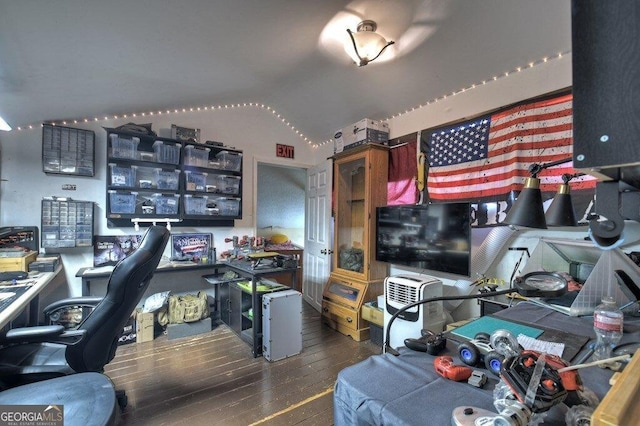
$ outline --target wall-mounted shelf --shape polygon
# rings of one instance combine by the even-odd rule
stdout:
[[[107,213],[108,227],[119,227],[130,226],[132,219],[143,217],[150,220],[175,219],[173,226],[233,226],[234,220],[242,218],[242,152],[221,146],[206,145],[166,138],[137,134],[105,127],[107,134]]]

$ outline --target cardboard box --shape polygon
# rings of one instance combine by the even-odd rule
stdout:
[[[145,313],[140,312],[142,311],[137,311],[136,316],[136,341],[140,343],[154,340],[154,330],[155,316],[153,312]]]
[[[361,309],[363,319],[371,323],[379,326],[383,326],[384,322],[384,311],[380,308],[378,308],[376,302],[368,302],[363,305]]]
[[[30,252],[25,252],[24,255],[12,257],[0,257],[0,271],[4,272],[7,271],[21,271],[28,272],[28,268],[31,263],[36,260],[38,254],[35,250]]]
[[[387,122],[371,120],[372,119],[363,119],[349,126],[347,126],[335,132],[334,137],[334,153],[338,153],[348,149],[353,148],[366,143],[375,143],[384,145],[388,145],[389,135],[389,127]]]

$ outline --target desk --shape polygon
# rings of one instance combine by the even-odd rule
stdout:
[[[298,268],[267,267],[263,266],[252,268],[251,263],[246,260],[236,260],[227,262],[211,264],[200,264],[185,262],[162,262],[153,275],[159,274],[192,271],[202,271],[213,270],[217,274],[219,269],[230,269],[247,279],[251,281],[252,289],[249,306],[241,312],[242,304],[238,303],[233,310],[248,318],[245,311],[252,307],[253,316],[250,320],[250,324],[245,327],[241,324],[237,327],[225,320],[223,309],[220,309],[223,321],[247,343],[251,346],[253,356],[258,358],[262,353],[262,306],[261,293],[256,290],[256,285],[261,277],[273,277],[285,275],[289,276],[292,289],[298,287]],[[82,296],[91,295],[91,281],[108,278],[112,268],[82,268],[75,275],[82,278]],[[220,304],[223,296],[217,297]],[[225,296],[228,301],[230,296]]]
[[[154,274],[158,274],[193,271],[201,271],[214,270],[216,273],[218,269],[226,267],[227,263],[201,263],[185,262],[161,261]],[[75,276],[82,278],[81,291],[82,296],[91,296],[91,282],[95,280],[105,279],[110,276],[113,266],[109,267],[99,267],[95,268],[87,267],[79,269]]]
[[[488,372],[489,382],[482,390],[468,384],[450,381],[436,374],[433,367],[433,356],[409,350],[403,347],[397,357],[390,354],[375,355],[359,363],[342,370],[338,375],[334,391],[334,422],[336,426],[361,424],[376,425],[388,424],[399,425],[442,425],[451,424],[451,414],[456,407],[472,406],[496,412],[492,392],[498,378]],[[502,318],[529,322],[547,328],[552,328],[585,336],[593,336],[591,317],[569,317],[549,309],[526,303],[521,303],[494,315]],[[608,381],[612,374],[610,370],[593,367],[579,370],[584,385],[602,399],[609,388]],[[562,409],[560,405],[549,410],[544,425],[565,425]],[[640,327],[636,318],[635,323],[626,323],[623,341],[634,341],[640,339]],[[462,365],[454,354],[456,345],[447,341],[447,353]],[[583,347],[577,358],[587,350]]]
[[[33,282],[24,293],[20,294],[11,304],[0,312],[0,329],[2,329],[21,314],[28,305],[29,307],[29,325],[37,325],[39,320],[40,310],[39,306],[40,296],[45,294],[52,290],[49,286],[50,284],[62,270],[62,266],[59,265],[54,272],[41,272],[37,277],[19,281],[18,284],[24,284]]]
[[[298,269],[296,275],[297,284],[292,283],[289,274],[285,273],[278,276],[270,277],[277,281],[294,289],[302,293],[303,262],[304,254],[304,248],[296,246],[292,244],[282,244],[280,245],[268,245],[265,247],[265,251],[270,252],[276,252],[283,255],[296,256],[298,257]]]

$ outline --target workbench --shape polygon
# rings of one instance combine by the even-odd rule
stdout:
[[[489,381],[483,388],[477,388],[465,382],[455,382],[444,378],[435,372],[433,364],[435,357],[426,353],[413,351],[401,346],[399,357],[389,353],[372,356],[362,362],[346,368],[339,372],[334,390],[334,422],[336,426],[361,424],[374,425],[411,425],[426,424],[441,425],[450,424],[453,409],[463,406],[471,406],[497,412],[493,404],[493,389],[498,382],[498,377],[486,371]],[[524,302],[499,312],[495,316],[504,319],[522,321],[542,327],[587,337],[593,341],[592,317],[571,317],[540,306]],[[578,370],[584,385],[602,399],[610,388],[609,380],[613,374],[612,370],[594,367]],[[637,318],[625,322],[625,331],[622,342],[637,341],[640,337],[640,324]],[[563,405],[557,405],[547,412],[546,425],[565,425]],[[451,355],[457,364],[462,365],[455,354],[456,344],[448,339],[446,353]],[[574,358],[579,360],[588,350],[587,342]]]

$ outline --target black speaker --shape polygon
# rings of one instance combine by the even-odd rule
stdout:
[[[640,157],[640,2],[636,0],[572,0],[573,127],[573,155],[574,167],[599,170],[606,176],[625,181],[635,186],[639,183]]]

